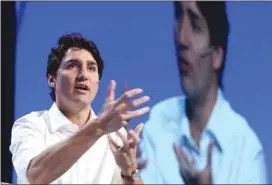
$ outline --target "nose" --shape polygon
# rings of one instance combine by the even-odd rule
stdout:
[[[186,50],[188,49],[189,41],[189,37],[190,29],[187,23],[189,21],[185,18],[185,16],[183,20],[177,20],[176,27],[175,35],[176,39],[174,40],[176,40],[176,44],[179,50]]]
[[[83,68],[82,67],[77,76],[77,80],[79,81],[83,81],[87,80],[87,76],[85,75],[87,75],[87,71]]]

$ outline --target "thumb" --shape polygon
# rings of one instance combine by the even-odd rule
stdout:
[[[108,92],[107,97],[105,101],[106,103],[111,102],[115,100],[115,94],[116,84],[115,80],[111,80],[110,83],[108,90]]]
[[[144,126],[144,123],[140,123],[139,126],[138,124],[135,130],[136,134],[139,135],[142,130]]]

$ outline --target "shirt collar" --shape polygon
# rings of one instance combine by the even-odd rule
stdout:
[[[216,143],[221,150],[223,150],[225,145],[227,141],[228,143],[228,134],[227,130],[226,125],[224,122],[225,117],[224,115],[225,107],[229,105],[227,101],[226,101],[224,97],[221,89],[218,89],[217,97],[215,106],[214,107],[206,127],[204,131],[208,132],[215,140]],[[183,101],[181,106],[183,107],[183,117],[181,125],[182,134],[183,138],[184,136],[188,138],[189,138],[191,134],[190,133],[189,121],[186,115],[185,108],[185,102],[187,101]]]
[[[205,130],[211,134],[214,138],[216,140],[216,144],[218,144],[222,151],[226,145],[226,142],[228,142],[228,137],[227,137],[229,134],[226,127],[227,123],[223,122],[225,121],[224,119],[226,118],[224,114],[225,110],[225,108],[228,104],[223,94],[221,89],[219,89],[217,95],[217,100],[207,124],[207,126]]]
[[[74,130],[78,130],[78,126],[70,121],[65,116],[59,109],[56,104],[57,103],[53,103],[53,104],[49,110],[49,121],[52,132],[56,132],[57,131],[61,128],[67,125],[71,126]],[[89,117],[89,121],[95,118],[96,116],[92,108],[91,109],[91,116]]]

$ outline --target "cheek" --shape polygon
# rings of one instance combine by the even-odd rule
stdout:
[[[59,81],[58,84],[61,88],[66,88],[66,89],[73,85],[74,78],[73,75],[65,74],[61,74],[60,76],[59,74],[58,81]]]
[[[208,57],[204,59],[198,62],[200,63],[196,66],[197,70],[197,74],[196,74],[198,78],[198,81],[205,84],[205,82],[209,80],[213,72],[212,67],[212,63],[210,57]]]
[[[98,72],[96,73],[92,73],[90,76],[91,81],[92,83],[96,83],[96,85],[99,81],[99,76]]]
[[[192,48],[195,52],[199,52],[204,50],[208,48],[208,43],[207,38],[200,36],[195,36],[192,40]]]

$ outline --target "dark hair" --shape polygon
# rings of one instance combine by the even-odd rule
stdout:
[[[63,35],[59,38],[58,43],[56,47],[51,49],[51,52],[49,53],[47,67],[46,76],[48,77],[49,74],[55,77],[56,77],[57,73],[63,58],[65,55],[68,49],[72,47],[75,47],[89,51],[93,56],[97,63],[98,67],[99,80],[100,79],[101,79],[104,67],[104,63],[102,57],[101,59],[100,53],[97,47],[94,42],[83,37],[78,33],[70,33],[72,34],[67,34]],[[52,88],[51,89],[50,95],[52,100],[55,101],[55,90],[56,89]]]
[[[196,3],[201,13],[207,22],[209,31],[210,39],[210,45],[213,46],[217,47],[219,46],[223,48],[224,53],[222,66],[221,67],[218,71],[218,84],[222,89],[223,87],[222,80],[224,71],[227,52],[228,45],[229,25],[228,18],[226,10],[226,3],[223,1],[197,1]],[[174,3],[175,9],[175,19],[179,18],[180,14],[180,2],[175,1]]]

